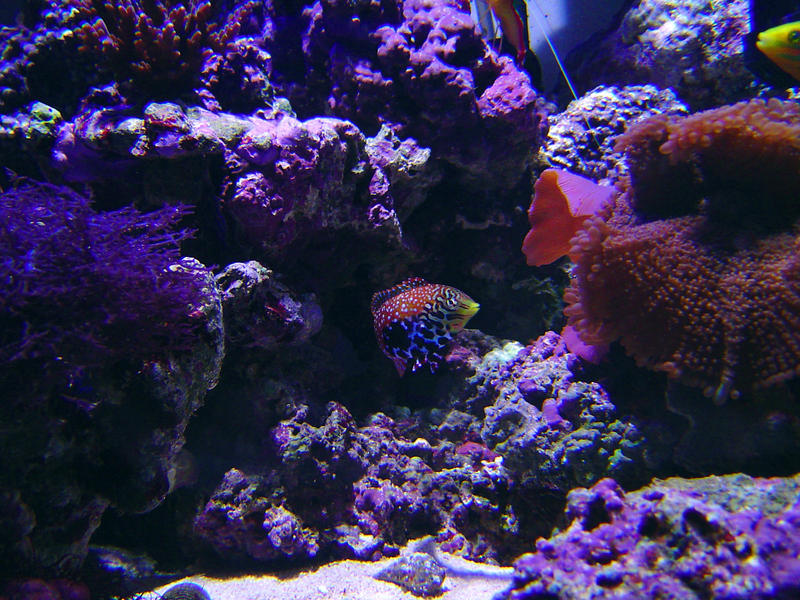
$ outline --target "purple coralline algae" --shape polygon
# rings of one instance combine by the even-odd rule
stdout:
[[[398,545],[421,533],[434,533],[447,549],[470,557],[493,557],[502,545],[513,543],[518,524],[508,497],[510,483],[507,472],[497,460],[481,461],[457,452],[453,443],[433,446],[422,437],[411,441],[394,432],[398,424],[384,415],[376,415],[370,424],[360,429],[343,406],[330,402],[323,422],[314,426],[303,412],[273,427],[270,433],[276,464],[261,475],[231,469],[195,520],[195,532],[224,558],[264,561],[288,556],[307,559],[317,554],[372,559],[396,554]]]
[[[450,408],[410,413],[399,410],[396,420],[378,412],[359,427],[345,407],[331,401],[322,415],[311,397],[305,405],[295,399],[294,414],[274,425],[265,417],[259,419],[269,431],[269,448],[241,460],[242,470],[229,473],[195,520],[195,532],[223,558],[271,560],[286,556],[308,559],[313,556],[375,558],[392,555],[408,538],[433,534],[443,550],[482,560],[513,556],[525,547],[525,541],[546,530],[538,520],[522,513],[538,491],[548,496],[537,503],[542,515],[561,508],[555,506],[575,484],[591,484],[610,473],[630,482],[640,481],[645,468],[642,437],[633,422],[620,417],[599,384],[580,381],[579,359],[567,353],[559,336],[551,332],[527,348],[515,343],[497,343],[477,332],[460,333],[446,363],[457,384],[450,389]],[[283,550],[269,540],[275,506],[291,514],[299,546]],[[230,477],[243,481],[244,496],[231,492]]]
[[[237,347],[256,347],[268,350],[287,345],[298,345],[306,342],[322,328],[322,311],[314,294],[298,294],[276,279],[274,272],[255,261],[244,263],[234,263],[226,267],[215,277],[221,294],[226,338],[231,345]]]
[[[427,175],[427,154],[412,142],[397,141],[391,148],[379,142],[367,149],[367,140],[352,123],[332,118],[315,118],[302,122],[279,110],[264,116],[242,117],[226,113],[215,113],[199,107],[184,108],[172,103],[149,103],[140,117],[123,108],[88,108],[60,126],[52,153],[54,165],[71,181],[98,181],[157,161],[196,157],[223,156],[228,174],[222,186],[221,207],[237,226],[242,242],[255,247],[264,258],[285,261],[299,255],[304,247],[330,238],[335,233],[349,233],[359,239],[401,249],[402,236],[392,197],[392,181],[378,164],[384,164],[399,185],[406,207],[411,207],[437,178]],[[152,178],[162,177],[162,171],[153,168]],[[108,90],[110,100],[115,98],[113,90]]]
[[[381,123],[390,126],[402,137],[411,137],[432,150],[435,157],[456,167],[455,176],[482,189],[508,189],[519,181],[546,126],[543,106],[526,75],[519,71],[508,57],[498,57],[486,43],[470,17],[455,0],[364,1],[320,0],[307,9],[303,17],[309,20],[302,39],[303,65],[285,55],[301,49],[283,43],[277,26],[270,49],[275,54],[273,82],[301,113],[322,114],[326,112],[352,121],[370,135],[377,133]],[[273,13],[273,22],[291,21],[288,15]],[[297,71],[302,72],[302,87],[297,80]]]
[[[400,225],[394,210],[389,181],[383,171],[371,164],[363,134],[352,123],[332,118],[315,118],[302,122],[287,115],[274,119],[256,119],[225,159],[231,176],[223,190],[223,208],[236,222],[244,239],[271,260],[286,261],[316,239],[339,232],[376,240],[397,247],[401,242]]]
[[[540,150],[540,157],[551,167],[562,168],[595,180],[617,179],[624,170],[621,153],[613,151],[616,138],[635,122],[656,114],[685,115],[689,112],[670,89],[662,90],[650,85],[619,87],[598,87],[570,103],[564,111],[550,117],[548,133]]]
[[[486,354],[467,384],[475,390],[467,404],[487,407],[480,434],[485,445],[503,457],[503,463],[520,485],[532,488],[558,489],[564,492],[577,485],[589,485],[610,474],[629,482],[641,479],[646,471],[643,436],[633,419],[620,415],[601,384],[580,380],[580,358],[567,352],[564,342],[557,333],[549,332],[527,347],[512,341]]]
[[[717,598],[740,599],[795,598],[800,594],[800,483],[797,476],[786,479],[758,479],[739,474],[690,480],[675,478],[659,481],[635,492],[626,493],[611,479],[603,479],[590,489],[578,488],[569,493],[565,514],[566,526],[548,539],[538,539],[535,552],[521,556],[515,563],[516,573],[514,585],[498,597],[502,600],[549,598],[572,600],[591,598]]]
[[[224,111],[246,113],[272,106],[278,103],[289,104],[283,99],[277,98],[269,81],[269,73],[271,69],[271,56],[262,46],[257,36],[241,36],[229,43],[221,53],[213,53],[205,57],[200,77],[202,85],[194,91],[205,109],[216,111]]]
[[[287,557],[311,558],[319,551],[318,533],[302,525],[298,518],[285,507],[270,500],[278,491],[269,480],[257,475],[248,475],[236,469],[227,472],[202,512],[195,521],[195,531],[202,537],[210,540],[215,550],[229,560],[244,557],[258,561]]]
[[[184,108],[172,103],[149,103],[138,117],[129,109],[117,104],[122,101],[114,88],[94,92],[98,102],[107,102],[110,106],[92,106],[84,108],[72,119],[60,125],[52,152],[52,162],[69,181],[90,181],[128,174],[135,163],[159,158],[168,159],[221,155],[228,145],[233,145],[253,126],[251,120],[223,113],[219,114],[200,108]]]
[[[746,0],[723,2],[660,0],[643,0],[635,3],[622,20],[618,28],[604,40],[594,43],[578,56],[582,62],[570,71],[581,88],[590,89],[598,85],[613,85],[650,84],[662,89],[670,89],[694,111],[737,101],[752,94],[753,77],[746,68],[744,62],[745,38],[750,31],[749,5]]]
[[[366,150],[372,163],[383,171],[391,185],[391,190],[398,217],[402,223],[426,198],[431,189],[440,182],[443,176],[442,171],[431,157],[431,149],[420,146],[413,138],[402,139],[390,128],[384,125],[375,137],[366,138]]]

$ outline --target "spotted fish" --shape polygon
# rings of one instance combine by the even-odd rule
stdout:
[[[479,308],[479,304],[466,294],[455,288],[439,284],[432,284],[421,278],[414,276],[386,290],[375,293],[372,298],[371,309],[374,319],[374,327],[378,343],[381,349],[393,362],[401,377],[410,363],[412,373],[427,363],[432,372],[440,365],[453,334],[461,330]]]

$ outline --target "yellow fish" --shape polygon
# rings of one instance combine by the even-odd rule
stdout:
[[[774,27],[759,33],[756,45],[759,50],[784,71],[800,82],[800,20]]]

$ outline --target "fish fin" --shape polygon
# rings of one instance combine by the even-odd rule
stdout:
[[[428,285],[428,283],[424,278],[418,277],[411,277],[385,290],[373,294],[370,307],[373,315],[377,312],[381,305],[389,299],[394,297],[404,292],[417,287]]]
[[[401,358],[392,358],[392,362],[393,362],[398,373],[400,377],[403,377],[405,373],[407,364],[406,360]]]
[[[489,3],[495,15],[500,21],[501,27],[505,36],[516,51],[515,61],[518,66],[521,65],[524,60],[527,50],[524,31],[524,25],[521,17],[519,13],[513,5],[513,0],[489,0]]]

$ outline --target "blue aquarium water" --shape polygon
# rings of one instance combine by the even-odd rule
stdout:
[[[10,600],[166,599],[170,600],[439,598],[481,600],[640,598],[800,598],[800,226],[800,103],[800,3],[776,1],[310,0],[21,0],[0,5],[0,520],[0,598]]]

